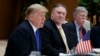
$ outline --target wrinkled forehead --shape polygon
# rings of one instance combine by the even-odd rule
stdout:
[[[80,11],[75,14],[77,15],[82,15],[87,16],[88,13],[85,11]]]

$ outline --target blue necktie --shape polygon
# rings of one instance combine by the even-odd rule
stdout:
[[[35,34],[36,38],[36,39],[37,51],[40,51],[40,42],[39,31],[37,30]]]

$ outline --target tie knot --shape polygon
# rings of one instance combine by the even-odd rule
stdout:
[[[79,35],[81,39],[83,36],[82,27],[80,27],[79,30]]]
[[[62,26],[59,26],[58,29],[62,29]]]
[[[39,31],[37,30],[36,29],[35,35],[38,36],[39,35]]]
[[[79,30],[82,30],[82,27],[80,27]]]
[[[38,33],[38,30],[36,30],[36,33]]]

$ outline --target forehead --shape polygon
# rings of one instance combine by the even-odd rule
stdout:
[[[87,15],[87,12],[83,11],[81,11],[76,14],[83,15]]]
[[[58,11],[65,12],[66,14],[66,9],[65,8],[60,6],[61,7],[58,7],[54,8],[54,11]]]
[[[43,11],[36,11],[35,14],[39,14],[37,15],[41,14],[45,15],[47,13]]]

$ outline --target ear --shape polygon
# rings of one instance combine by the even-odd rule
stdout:
[[[29,16],[29,18],[33,18],[34,14],[32,12]]]

